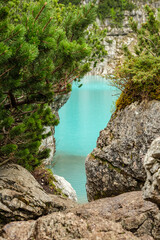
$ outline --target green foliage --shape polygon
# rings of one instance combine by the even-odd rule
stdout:
[[[118,25],[116,26],[120,27],[124,18],[124,11],[126,10],[131,11],[135,8],[135,4],[131,3],[133,2],[129,0],[100,0],[98,6],[98,17],[102,20],[103,20],[108,17],[111,17],[113,26],[114,25]]]
[[[125,45],[124,50],[126,55],[126,59],[123,65],[118,67],[115,72],[115,76],[112,81],[112,84],[120,89],[122,93],[116,104],[117,109],[121,109],[135,101],[141,101],[145,99],[150,100],[155,99],[160,100],[160,19],[156,18],[154,10],[147,6],[145,8],[147,15],[147,19],[146,23],[144,23],[140,29],[137,28],[137,24],[131,18],[131,25],[133,29],[137,35],[137,39],[138,41],[135,47],[135,52],[136,53],[132,54]]]
[[[61,4],[67,5],[71,3],[73,5],[80,5],[81,1],[82,0],[59,0],[58,2]]]
[[[36,167],[32,173],[33,175],[39,183],[47,193],[50,193],[56,195],[60,195],[64,197],[68,197],[64,194],[63,194],[61,189],[57,187],[56,187],[55,183],[57,182],[51,170],[50,169],[46,169],[43,165]]]
[[[103,20],[108,17],[112,19],[111,23],[113,26],[117,25],[115,26],[121,27],[123,19],[124,19],[124,11],[126,10],[131,11],[137,6],[130,0],[100,0],[98,3],[97,8],[97,12],[99,19]],[[76,5],[80,5],[81,1],[79,0],[59,0],[59,3],[61,3],[65,5],[73,4]]]
[[[49,156],[49,150],[40,150],[40,143],[52,133],[45,133],[45,127],[58,125],[58,121],[52,113],[50,105],[54,100],[55,94],[67,94],[71,89],[71,83],[75,80],[79,81],[90,69],[90,66],[96,65],[98,61],[102,61],[106,53],[103,43],[103,38],[106,34],[105,31],[101,31],[94,23],[96,16],[96,7],[91,3],[81,7],[59,5],[56,1],[48,0],[34,1],[22,1],[14,0],[10,1],[0,0],[0,12],[1,16],[0,27],[0,112],[0,163],[8,161],[17,162],[30,170],[41,164],[42,160]],[[89,32],[88,25],[91,25]]]

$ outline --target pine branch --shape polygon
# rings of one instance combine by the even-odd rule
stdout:
[[[35,23],[36,21],[39,17],[42,12],[47,4],[47,2],[45,2],[43,6],[37,15],[35,19]]]
[[[85,16],[80,16],[79,19],[76,20],[76,24],[74,25],[78,26],[77,25],[83,17],[85,19],[91,10],[93,5],[93,3],[91,7],[90,7],[86,13],[86,14],[83,15]],[[70,41],[72,41],[75,34],[74,35],[74,31],[71,37]],[[79,16],[79,13],[78,14]]]
[[[21,30],[17,31],[14,35],[9,37],[8,39],[4,40],[4,42],[6,42],[16,36],[20,31]]]
[[[0,167],[10,161],[12,159],[8,159],[6,160],[1,163],[0,162]]]
[[[1,55],[0,53],[0,56],[4,55],[7,51],[6,49]]]
[[[53,18],[54,17],[50,17],[49,21],[47,22],[42,31],[44,32],[44,31]]]
[[[0,75],[0,77],[1,77],[14,68],[16,66],[11,67],[11,68],[6,70],[5,72]]]
[[[66,86],[61,89],[58,89],[53,92],[55,93],[61,93],[66,92],[67,88]],[[68,82],[68,84],[72,83],[74,80],[80,76],[80,72],[79,75],[76,76]],[[60,87],[61,87],[61,86],[60,85]]]
[[[158,50],[156,46],[152,40],[144,36],[142,37],[148,41],[150,41],[155,48],[157,50]],[[158,56],[157,53],[156,55]],[[147,48],[147,50],[148,50],[148,49]]]
[[[0,103],[0,106],[7,100],[8,96]]]
[[[63,63],[57,67],[52,73],[53,74],[65,64],[66,63]]]

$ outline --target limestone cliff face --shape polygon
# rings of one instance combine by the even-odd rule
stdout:
[[[86,186],[88,198],[89,201],[104,197],[114,196],[126,192],[136,190],[140,190],[144,184],[146,177],[145,170],[143,164],[145,155],[151,144],[154,139],[160,136],[160,101],[153,100],[155,101],[143,102],[140,105],[136,102],[122,110],[112,115],[111,119],[106,128],[100,132],[100,135],[97,141],[97,146],[87,158],[86,161],[86,168],[87,182]]]
[[[115,67],[119,62],[123,62],[124,57],[122,49],[123,44],[127,45],[130,50],[133,50],[133,46],[135,45],[136,41],[135,34],[134,36],[133,32],[129,26],[129,17],[133,17],[136,22],[138,22],[139,27],[143,22],[145,22],[146,17],[145,14],[144,7],[146,3],[151,5],[155,8],[156,8],[160,7],[160,1],[158,0],[151,3],[151,1],[146,2],[134,0],[134,1],[137,6],[137,8],[131,12],[127,11],[125,11],[124,15],[124,19],[123,23],[122,28],[111,28],[111,19],[109,18],[105,19],[103,23],[98,20],[97,19],[98,25],[103,29],[107,27],[108,31],[105,44],[108,55],[104,60],[104,62],[97,65],[97,67],[90,72],[90,74],[99,75],[99,74],[104,75],[108,75],[113,74]],[[110,39],[110,44],[106,41]]]
[[[53,134],[49,137],[43,140],[43,141],[40,147],[41,150],[47,148],[51,149],[50,150],[50,154],[49,158],[45,159],[44,164],[48,165],[52,162],[54,154],[56,150],[56,147],[54,135],[55,131],[54,127],[46,127],[46,133],[51,131],[52,133]],[[59,95],[55,96],[54,101],[51,107],[52,111],[59,120],[58,110],[66,103],[70,96],[70,92],[69,94],[63,95]]]

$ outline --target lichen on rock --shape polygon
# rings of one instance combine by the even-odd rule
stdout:
[[[31,174],[27,170],[20,166],[15,164],[11,164],[9,165],[5,165],[0,168],[0,224],[4,224],[11,221],[35,219],[43,215],[49,214],[49,213],[65,209],[67,208],[62,203],[54,202],[52,195],[48,195],[40,185]]]
[[[156,217],[159,210],[155,204],[143,200],[141,192],[132,192],[130,193],[126,193],[116,197],[103,199],[93,202],[75,206],[74,208],[66,209],[66,211],[53,213],[46,216],[41,217],[36,220],[13,222],[4,226],[2,235],[4,240],[27,240],[31,239],[38,240],[45,240],[43,239],[52,240],[54,239],[59,240],[69,240],[73,239],[94,240],[98,239],[115,240],[150,240],[159,240],[159,223]]]
[[[152,100],[154,101],[140,103],[136,102],[128,106],[124,109],[113,114],[106,128],[100,132],[100,135],[97,141],[97,146],[87,158],[85,163],[86,167],[87,182],[86,186],[88,198],[89,201],[104,197],[114,196],[129,191],[139,190],[143,187],[146,177],[145,170],[143,164],[145,155],[153,140],[159,136],[160,130],[160,101]]]

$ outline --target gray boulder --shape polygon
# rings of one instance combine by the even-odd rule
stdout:
[[[11,165],[6,165],[0,168],[0,224],[4,224],[8,222],[18,220],[22,220],[35,219],[41,216],[49,213],[66,209],[66,206],[63,200],[57,200],[56,196],[48,195],[47,194],[31,174],[27,170],[20,166],[15,164],[9,164]],[[63,198],[58,198],[61,199]]]
[[[98,239],[111,240],[127,240],[129,239],[136,240],[140,239],[136,237],[131,233],[124,230],[119,223],[114,222],[105,220],[100,217],[89,218],[88,220],[75,215],[74,213],[53,213],[51,214],[40,218],[36,221],[16,222],[11,223],[7,225],[3,228],[3,238],[1,239],[8,240],[33,240],[31,239],[38,240],[72,240],[70,239],[79,240],[77,239],[86,240],[94,240]]]
[[[157,218],[157,214],[159,210],[155,204],[143,200],[141,192],[133,192],[129,193],[126,193],[116,197],[103,199],[93,202],[81,205],[71,209],[67,209],[63,212],[52,213],[46,216],[41,217],[36,220],[23,221],[19,222],[12,222],[3,227],[2,236],[4,240],[46,240],[68,240],[72,239],[91,240],[102,240],[100,239],[109,240],[151,240],[155,239],[156,240],[160,239],[160,222]]]
[[[56,182],[54,182],[55,186],[60,189],[61,189],[62,193],[68,197],[70,199],[77,202],[77,197],[76,192],[68,181],[63,177],[56,175],[54,175],[54,177],[56,180]]]
[[[144,184],[146,177],[146,173],[143,164],[145,155],[152,141],[160,135],[160,101],[153,100],[155,101],[143,102],[140,105],[136,102],[128,106],[124,109],[113,114],[106,128],[100,132],[100,135],[97,141],[97,146],[87,158],[85,163],[86,167],[87,182],[86,187],[89,202],[90,201],[100,198],[118,195],[119,194],[130,191],[140,190]]]
[[[141,190],[133,192],[124,193],[115,197],[111,197],[105,198],[90,202],[89,204],[85,204],[81,207],[72,210],[79,216],[83,216],[83,218],[87,218],[93,216],[100,216],[107,221],[111,221],[113,222],[120,223],[123,228],[124,229],[132,233],[140,239],[148,240],[153,239],[160,240],[160,211],[156,205],[148,201],[144,201]]]
[[[160,137],[159,137],[153,141],[145,157],[144,164],[145,169],[147,174],[147,178],[143,189],[143,193],[144,199],[151,201],[155,203],[160,207]]]

